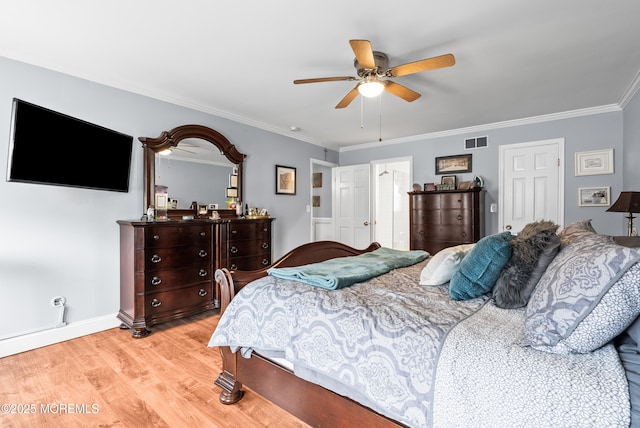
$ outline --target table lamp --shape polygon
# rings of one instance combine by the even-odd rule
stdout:
[[[640,213],[640,192],[636,192],[622,191],[615,202],[606,212],[623,212],[628,213],[628,232],[628,236],[632,236],[633,228],[633,213]]]

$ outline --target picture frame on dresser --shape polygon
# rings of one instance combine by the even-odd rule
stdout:
[[[453,175],[443,175],[441,179],[441,184],[451,186],[455,191],[457,184],[457,176]]]

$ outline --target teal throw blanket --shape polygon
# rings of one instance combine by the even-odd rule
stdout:
[[[371,252],[353,256],[336,258],[321,262],[294,267],[282,268],[272,268],[267,271],[270,276],[300,281],[315,286],[331,290],[347,287],[355,283],[362,282],[390,271],[397,268],[409,266],[426,259],[430,255],[422,250],[403,251],[382,247]]]

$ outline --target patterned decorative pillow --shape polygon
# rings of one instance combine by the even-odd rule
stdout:
[[[454,300],[462,300],[473,299],[491,291],[497,280],[503,267],[509,259],[512,251],[509,244],[513,237],[509,231],[488,236],[479,240],[467,255],[461,261],[458,268],[454,273],[450,281],[449,290],[450,297]]]
[[[475,244],[464,244],[447,248],[440,251],[434,255],[425,266],[421,272],[419,285],[441,285],[449,282],[454,272],[457,268],[460,262]]]
[[[524,345],[543,351],[562,354],[591,352],[609,342],[628,327],[640,313],[640,263],[640,248],[629,248],[615,244],[606,235],[590,234],[575,241],[562,250],[550,264],[533,293],[526,309]]]
[[[558,225],[550,221],[538,221],[526,225],[511,242],[512,254],[509,260],[504,267],[493,289],[493,296],[496,306],[503,308],[516,308],[526,306],[533,290],[544,272],[559,250],[560,241],[556,233]]]
[[[583,220],[569,225],[562,229],[558,234],[561,243],[560,247],[561,249],[565,247],[575,240],[588,235],[597,233],[591,224],[591,219]]]

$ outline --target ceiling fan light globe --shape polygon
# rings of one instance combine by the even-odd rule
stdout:
[[[370,98],[376,97],[381,94],[384,90],[384,84],[377,80],[373,81],[369,81],[361,83],[358,87],[358,91],[362,96]]]
[[[171,148],[167,148],[160,151],[157,153],[163,156],[167,156],[171,154],[172,153],[172,149]]]

